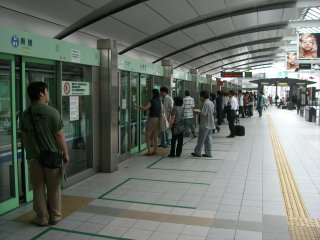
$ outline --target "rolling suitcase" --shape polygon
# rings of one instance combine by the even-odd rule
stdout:
[[[238,118],[237,125],[235,125],[235,135],[238,136],[245,136],[245,127],[241,125],[240,126],[240,122]]]

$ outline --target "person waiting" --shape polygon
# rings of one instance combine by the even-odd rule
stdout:
[[[157,155],[158,139],[158,134],[160,123],[161,107],[160,94],[158,89],[153,89],[152,92],[152,99],[144,105],[140,106],[135,103],[134,102],[134,106],[144,111],[149,110],[149,116],[146,131],[146,135],[147,151],[146,155],[149,156],[153,155]],[[154,142],[153,141],[154,150],[155,151],[151,152],[151,137],[153,134],[153,138]]]
[[[174,106],[171,112],[170,120],[171,132],[172,130],[171,146],[170,155],[169,153],[168,157],[180,157],[181,153],[182,153],[183,141],[183,137],[185,129],[184,124],[184,118],[183,120],[184,111],[182,107],[183,103],[183,99],[180,97],[175,97],[174,100]],[[177,141],[177,145],[176,147],[176,143]]]
[[[185,92],[185,98],[183,98],[183,104],[182,106],[184,110],[183,114],[185,129],[185,136],[189,136],[190,132],[189,131],[189,128],[193,137],[198,137],[196,136],[195,127],[195,120],[193,110],[195,106],[194,99],[190,96],[190,92],[191,91],[187,90]]]

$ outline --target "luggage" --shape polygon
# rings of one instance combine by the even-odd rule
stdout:
[[[235,135],[238,136],[245,136],[245,127],[241,125],[235,125]]]
[[[235,131],[235,135],[238,136],[245,136],[245,127],[241,125],[240,126],[240,122],[239,117],[237,122],[236,120]]]

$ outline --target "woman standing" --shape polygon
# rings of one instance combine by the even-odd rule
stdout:
[[[158,154],[157,153],[158,139],[158,134],[160,122],[161,111],[161,107],[160,94],[158,89],[153,89],[152,92],[152,98],[149,102],[142,106],[140,106],[135,103],[134,104],[135,107],[140,108],[140,109],[145,111],[150,109],[148,121],[146,131],[146,135],[147,151],[146,155],[149,156]],[[153,142],[154,150],[155,151],[151,152],[151,137],[153,134]]]
[[[170,154],[167,156],[172,157],[180,157],[180,156],[182,152],[183,141],[184,127],[184,123],[183,119],[184,111],[182,107],[183,103],[183,99],[181,97],[178,97],[174,98],[174,104],[175,104],[171,113],[170,119],[170,123],[172,132],[171,147]],[[176,148],[176,141],[178,142]]]

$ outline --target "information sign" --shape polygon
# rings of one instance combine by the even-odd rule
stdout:
[[[79,96],[70,96],[69,101],[70,105],[69,103],[70,108],[69,111],[70,117],[70,121],[75,121],[79,120]]]
[[[221,72],[221,77],[235,77],[233,78],[239,77],[243,77],[243,72]]]
[[[62,81],[62,95],[65,96],[79,96],[90,95],[90,83],[88,82],[84,82],[66,81]]]

